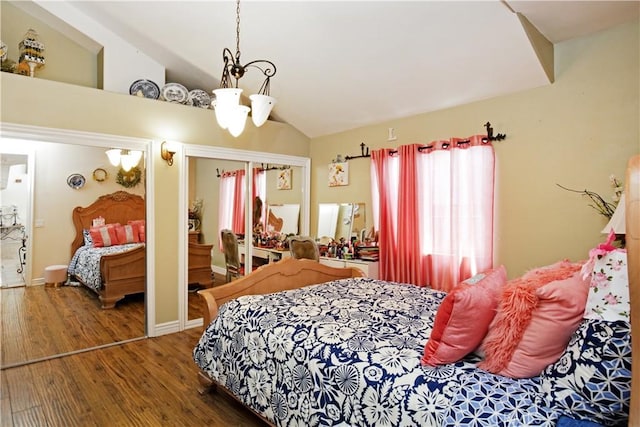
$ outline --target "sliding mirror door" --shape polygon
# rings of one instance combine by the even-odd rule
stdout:
[[[33,168],[26,171],[33,176],[32,194],[28,196],[32,201],[32,216],[25,214],[28,230],[29,256],[25,259],[32,274],[21,287],[0,288],[2,326],[2,359],[0,363],[3,368],[138,338],[146,336],[145,303],[146,279],[143,272],[141,292],[117,301],[114,308],[105,309],[97,291],[80,282],[73,276],[68,280],[66,266],[72,265],[72,244],[77,236],[72,215],[75,208],[89,206],[102,196],[125,190],[143,201],[142,215],[144,215],[145,181],[145,155],[139,162],[140,181],[128,188],[118,183],[119,169],[109,163],[104,150],[116,147],[137,148],[146,153],[147,143],[137,139],[116,137],[106,140],[104,135],[87,134],[27,127],[20,127],[19,132],[13,132],[10,126],[4,126],[1,147],[29,147],[33,156]],[[46,279],[55,282],[46,285]],[[80,246],[85,243],[83,235]]]
[[[242,271],[248,272],[263,264],[276,261],[286,255],[284,244],[287,234],[308,234],[309,226],[309,158],[209,147],[185,145],[183,151],[185,167],[181,185],[182,191],[184,226],[184,283],[180,296],[184,300],[181,324],[182,328],[202,326],[202,304],[196,293],[197,289],[224,284],[227,280],[224,249],[220,237],[220,231],[224,228],[232,230],[236,236]],[[194,242],[206,246],[210,246],[210,262],[213,275],[212,283],[200,283],[206,281],[202,275],[200,281],[194,280],[194,250],[201,249],[194,246]],[[281,206],[294,206],[298,209],[295,217],[288,217],[287,229],[296,233],[279,233],[268,221],[269,207],[276,213]]]
[[[240,235],[244,234],[244,216],[240,216],[234,203],[244,201],[243,193],[235,194],[244,189],[244,176],[247,163],[239,161],[190,156],[186,157],[188,165],[187,196],[187,221],[185,226],[188,231],[187,248],[187,320],[191,321],[202,318],[202,304],[196,292],[200,289],[224,283],[226,274],[224,249],[221,245],[220,234],[221,229],[229,229]],[[196,254],[206,249],[210,257],[203,257],[209,274],[198,273],[203,264],[203,259]]]

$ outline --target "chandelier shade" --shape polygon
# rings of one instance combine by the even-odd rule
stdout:
[[[232,136],[237,137],[243,132],[245,127],[247,116],[251,108],[243,105],[236,105],[231,112],[228,129]]]
[[[236,0],[236,51],[235,55],[227,48],[223,48],[223,68],[219,89],[213,90],[214,99],[211,103],[215,111],[217,123],[222,129],[228,129],[234,137],[240,136],[244,129],[247,116],[251,110],[253,124],[258,128],[266,122],[276,102],[275,98],[270,96],[270,78],[276,74],[276,68],[273,62],[262,59],[251,61],[242,66],[240,58],[240,0]],[[251,101],[251,108],[240,104],[240,96],[243,90],[238,88],[238,80],[246,74],[249,68],[255,68],[261,71],[265,78],[257,94],[253,94],[249,97]],[[231,78],[235,79],[235,88],[231,82]]]
[[[254,94],[249,97],[251,101],[252,120],[255,126],[258,127],[262,126],[268,118],[276,102],[276,98],[266,95]]]
[[[106,151],[106,153],[110,163],[114,166],[120,166],[126,173],[139,163],[142,156],[142,151],[135,150],[121,149],[111,149]]]
[[[233,88],[221,88],[213,91],[215,98],[212,104],[214,107],[216,118],[219,126],[224,129],[228,129],[230,122],[234,119],[235,108],[240,105],[240,97],[243,89]]]

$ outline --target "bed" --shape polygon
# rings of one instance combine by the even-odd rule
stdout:
[[[271,425],[409,426],[512,425],[570,426],[625,425],[638,425],[640,358],[634,358],[631,376],[631,321],[635,331],[640,330],[640,248],[640,155],[630,161],[626,179],[627,251],[628,269],[628,289],[630,296],[630,321],[583,318],[593,293],[581,264],[563,261],[534,270],[511,282],[524,286],[496,292],[493,286],[503,274],[498,268],[479,279],[485,289],[466,284],[462,289],[484,289],[488,304],[496,294],[501,298],[480,339],[482,352],[473,351],[445,360],[460,349],[443,346],[448,326],[454,323],[453,310],[438,310],[455,299],[451,295],[411,285],[392,283],[362,277],[352,269],[334,269],[310,260],[288,259],[261,267],[250,275],[229,284],[198,292],[207,304],[204,333],[193,351],[193,359],[200,370],[199,382],[202,393],[213,388],[227,392]],[[514,289],[537,293],[520,339],[505,365],[492,366],[499,342],[510,342],[495,332],[521,322],[510,321],[506,295],[519,295]],[[512,364],[534,325],[545,328],[545,335],[562,344],[550,364],[541,357],[517,367]],[[539,310],[567,289],[579,290],[581,297],[570,294],[564,301],[571,306],[573,326],[568,332],[555,326],[566,319],[551,310],[547,325]],[[438,334],[440,339],[441,360],[434,360],[432,343]],[[633,341],[633,349],[639,354],[640,339]],[[536,280],[544,285],[528,286]],[[544,292],[552,294],[545,301]]]
[[[68,266],[70,278],[93,290],[98,296],[103,309],[115,308],[116,303],[128,295],[145,292],[146,282],[145,230],[144,226],[145,212],[145,200],[140,196],[123,191],[119,191],[99,197],[92,205],[84,207],[78,206],[73,209],[72,217],[76,235],[71,245],[71,259]],[[196,283],[204,287],[212,286],[211,257],[212,245],[189,243],[189,262],[188,279],[190,284]],[[134,225],[137,238],[128,237],[128,243],[116,243],[98,247],[89,233],[96,218],[103,218],[105,226],[109,224]]]

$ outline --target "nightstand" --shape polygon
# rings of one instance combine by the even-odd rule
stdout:
[[[200,233],[199,231],[189,231],[189,238],[188,242],[191,243],[199,243],[199,239]]]

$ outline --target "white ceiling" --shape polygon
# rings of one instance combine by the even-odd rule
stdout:
[[[289,123],[311,138],[399,118],[450,107],[544,85],[550,84],[515,13],[520,12],[553,43],[596,32],[638,18],[640,14],[640,1],[354,1],[286,1],[242,0],[241,5],[240,47],[242,64],[257,59],[268,59],[275,63],[278,71],[271,83],[271,95],[278,99],[272,118]],[[218,87],[222,66],[222,50],[226,46],[235,53],[235,1],[71,1],[80,12],[95,18],[167,68],[167,82],[179,82],[191,89],[211,90]],[[251,69],[238,84],[248,94],[258,90],[261,81],[259,72]]]

